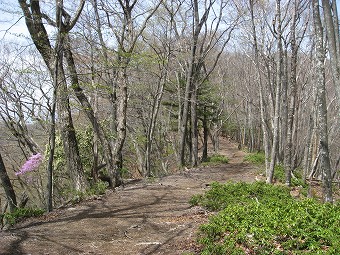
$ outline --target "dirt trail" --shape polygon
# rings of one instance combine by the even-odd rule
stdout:
[[[159,179],[151,183],[140,182],[132,183],[116,191],[95,200],[83,202],[76,206],[54,212],[42,218],[24,223],[13,230],[0,232],[0,254],[50,254],[111,254],[141,255],[154,254],[181,254],[186,251],[193,252],[195,248],[192,244],[196,234],[197,226],[207,219],[207,213],[200,207],[190,207],[188,201],[192,195],[203,193],[208,187],[210,182],[234,180],[253,181],[255,177],[255,170],[250,166],[242,162],[244,153],[239,151],[235,144],[225,140],[222,145],[223,149],[220,153],[230,157],[230,164],[211,167],[202,167]]]

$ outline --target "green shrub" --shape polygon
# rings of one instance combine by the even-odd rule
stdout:
[[[229,162],[229,160],[226,156],[218,154],[215,154],[207,158],[207,161],[202,164],[205,165],[210,165],[211,163],[216,164],[217,162],[217,164],[221,163],[225,164]]]
[[[212,254],[217,255],[222,254],[288,254],[340,254],[340,205],[322,204],[315,200],[308,199],[302,200],[296,200],[289,196],[289,189],[279,186],[274,186],[260,182],[251,184],[239,183],[220,184],[214,183],[211,190],[205,194],[192,200],[210,209],[221,210],[217,215],[210,218],[209,223],[201,226],[198,241],[203,246],[201,254]]]
[[[25,218],[34,217],[36,217],[42,215],[45,211],[45,210],[37,208],[18,208],[12,213],[4,213],[1,217],[5,223],[12,225],[21,220]]]
[[[276,181],[281,183],[285,183],[285,173],[284,166],[281,164],[277,164],[276,166],[275,164],[274,171],[274,176],[273,176]]]
[[[97,195],[101,195],[105,194],[106,191],[108,187],[108,182],[98,181],[95,183],[87,190],[85,195],[88,196]]]
[[[306,188],[309,185],[304,184],[302,178],[301,169],[297,169],[293,172],[291,180],[291,186],[301,186]],[[279,164],[275,166],[274,171],[274,178],[277,182],[284,183],[285,183],[285,178],[286,178],[285,174],[285,170],[283,165],[281,164]]]
[[[273,197],[286,200],[293,199],[290,195],[290,189],[284,186],[275,186],[261,182],[248,183],[242,182],[222,184],[214,181],[211,185],[211,189],[203,195],[199,195],[193,196],[189,202],[193,205],[200,205],[215,211],[223,209],[230,204],[243,204],[251,200],[262,201],[264,202],[269,200]]]
[[[258,152],[256,153],[251,153],[247,154],[244,158],[244,161],[254,164],[258,165],[262,165],[265,164],[265,156],[264,152]]]
[[[62,195],[67,198],[73,204],[75,204],[87,199],[93,196],[105,194],[106,191],[108,187],[108,183],[99,180],[88,188],[87,188],[85,192],[77,191],[73,189],[64,189]]]

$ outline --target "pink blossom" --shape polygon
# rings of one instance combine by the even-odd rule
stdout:
[[[21,175],[27,173],[25,172],[29,172],[33,171],[38,168],[41,163],[43,159],[43,157],[41,153],[37,153],[37,154],[31,156],[20,169],[20,171],[15,173],[16,176]]]

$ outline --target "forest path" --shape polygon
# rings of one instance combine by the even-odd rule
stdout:
[[[207,220],[208,214],[205,210],[199,207],[191,207],[188,202],[194,194],[201,194],[209,188],[209,183],[216,181],[224,182],[229,181],[254,181],[256,172],[254,167],[243,162],[244,152],[238,150],[236,145],[226,139],[222,140],[220,153],[229,157],[230,163],[217,166],[201,167],[158,179],[151,183],[139,182],[127,185],[96,200],[86,201],[72,207],[53,212],[43,217],[25,222],[15,229],[0,232],[0,254],[4,255],[37,254],[95,254],[110,255],[121,254],[126,255],[169,254],[173,255],[181,254],[185,251],[195,253],[195,247],[192,242],[196,237],[197,226]]]

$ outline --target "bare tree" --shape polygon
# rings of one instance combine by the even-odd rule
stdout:
[[[119,0],[114,9],[109,3],[102,2],[104,12],[106,13],[108,25],[111,29],[116,39],[117,44],[116,57],[116,65],[111,89],[113,90],[115,96],[110,99],[117,101],[111,101],[113,112],[113,118],[115,118],[114,133],[114,139],[111,139],[113,165],[113,169],[110,169],[110,178],[116,183],[120,184],[120,171],[122,168],[122,152],[126,137],[127,127],[126,123],[127,119],[128,90],[130,82],[129,79],[129,74],[130,64],[138,42],[149,21],[161,3],[161,1],[156,1],[152,7],[148,6],[146,11],[144,10],[142,14],[138,14],[139,7],[136,0],[132,1],[126,0]],[[144,17],[141,22],[137,22],[136,19],[140,16]],[[118,23],[112,22],[113,18],[120,21]]]
[[[266,174],[267,179],[267,183],[272,183],[273,180],[274,168],[277,159],[279,140],[279,128],[280,100],[282,83],[283,75],[283,61],[284,55],[283,57],[282,34],[282,29],[281,6],[281,0],[276,0],[276,10],[275,21],[274,26],[277,21],[277,26],[274,31],[277,32],[275,36],[277,41],[278,54],[277,59],[277,63],[276,84],[275,99],[273,127],[273,140],[271,152],[270,164]]]
[[[293,169],[293,141],[292,143],[293,135],[293,129],[294,121],[296,121],[296,117],[297,108],[296,110],[297,105],[296,100],[297,96],[298,84],[297,78],[298,56],[300,46],[305,34],[307,26],[306,26],[299,35],[297,29],[299,19],[301,18],[302,13],[308,5],[305,1],[295,0],[293,6],[293,12],[291,24],[290,29],[290,37],[289,39],[291,51],[290,62],[290,73],[288,78],[287,76],[287,84],[288,82],[290,87],[287,108],[287,120],[286,124],[283,128],[287,129],[286,136],[286,144],[284,150],[284,163],[286,179],[286,185],[291,185],[291,176]]]
[[[265,153],[265,161],[266,173],[268,172],[269,168],[269,137],[267,125],[265,117],[264,97],[263,93],[264,89],[263,90],[262,72],[260,66],[260,55],[258,42],[256,28],[255,23],[254,8],[255,4],[254,0],[250,0],[249,2],[250,6],[250,9],[252,28],[253,46],[255,58],[255,63],[256,67],[259,86],[260,107],[261,123],[262,130],[263,136],[263,145]]]
[[[187,61],[185,88],[183,105],[180,123],[180,148],[179,159],[181,167],[185,165],[185,151],[187,140],[189,141],[190,161],[193,167],[198,165],[198,116],[197,109],[199,101],[198,97],[200,88],[203,83],[208,81],[218,62],[221,55],[230,39],[232,33],[238,23],[239,17],[236,5],[235,10],[235,17],[231,15],[230,20],[226,21],[223,13],[229,8],[235,7],[228,2],[218,1],[214,1],[205,2],[204,10],[201,15],[199,8],[199,1],[193,1],[191,6],[192,16],[192,31],[190,45],[190,53]],[[209,56],[214,54],[214,60],[209,62]],[[210,23],[207,21],[210,17],[214,21]],[[188,124],[189,116],[191,121]]]
[[[332,72],[333,81],[338,100],[340,103],[340,41],[339,24],[338,11],[336,1],[322,0],[322,4],[325,24],[324,24],[327,35],[327,39],[330,56],[330,61]]]
[[[63,1],[58,1],[56,7],[56,20],[54,21],[41,11],[40,2],[38,1],[30,1],[30,4],[23,0],[18,0],[25,18],[26,25],[33,41],[36,47],[40,53],[49,71],[52,78],[55,74],[55,60],[58,64],[58,101],[59,115],[61,127],[61,133],[66,159],[68,169],[72,175],[76,190],[84,191],[87,185],[83,170],[82,164],[80,159],[78,146],[70,108],[68,91],[62,59],[58,53],[59,50],[63,49],[64,41],[67,34],[74,26],[81,12],[85,2],[84,0],[81,1],[75,15],[72,20],[63,7]],[[43,18],[60,30],[61,37],[56,44],[58,48],[54,51],[48,34],[43,22]]]
[[[319,143],[319,149],[320,161],[319,165],[322,173],[323,183],[323,193],[325,202],[333,202],[332,187],[332,179],[330,161],[329,155],[328,138],[327,111],[326,99],[325,90],[325,66],[324,68],[325,56],[324,43],[322,22],[320,16],[320,8],[319,4],[317,0],[313,0],[313,18],[315,30],[315,36],[316,68],[315,66],[316,74],[317,100],[318,121]]]

